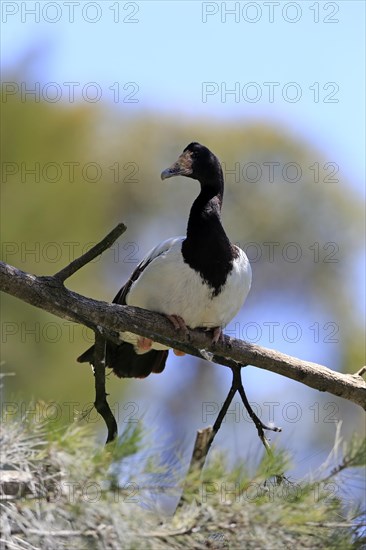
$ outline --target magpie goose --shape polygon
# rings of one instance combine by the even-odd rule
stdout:
[[[222,329],[239,311],[246,298],[251,286],[251,268],[246,255],[238,246],[231,244],[222,226],[220,217],[224,188],[223,172],[218,159],[208,148],[194,141],[187,146],[174,164],[162,172],[161,179],[165,179],[180,175],[198,180],[201,187],[200,193],[192,205],[189,217],[186,236],[171,238],[163,242],[150,251],[137,267],[113,301],[118,304],[135,306],[166,315],[177,329],[204,328],[212,330],[214,344],[221,337]],[[116,376],[144,378],[153,372],[158,374],[164,370],[169,348],[163,345],[129,332],[121,332],[121,344],[106,342],[106,366],[112,368]],[[78,358],[78,362],[93,362],[93,346]]]

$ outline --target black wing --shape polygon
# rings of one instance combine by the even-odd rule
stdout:
[[[107,341],[106,348],[106,366],[112,369],[115,374],[121,378],[144,378],[152,373],[160,373],[164,370],[166,361],[168,356],[168,350],[152,350],[143,354],[136,353],[132,344],[123,341],[119,344],[112,343]],[[140,275],[153,259],[153,257],[149,257],[137,266],[130,278],[113,299],[113,303],[122,305],[126,305],[126,298],[133,283],[138,279]],[[94,346],[92,346],[76,359],[81,363],[88,362],[93,365],[94,355]]]

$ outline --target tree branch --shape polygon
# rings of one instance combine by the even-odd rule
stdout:
[[[80,257],[76,259],[54,275],[54,278],[58,279],[61,282],[63,282],[77,271],[100,255],[114,243],[126,230],[126,226],[122,223],[120,223],[101,241],[94,246]]]
[[[57,316],[99,330],[105,338],[116,341],[116,332],[129,331],[201,358],[230,367],[241,365],[252,365],[287,377],[320,391],[325,391],[349,400],[366,409],[366,383],[359,374],[352,375],[336,372],[324,366],[306,361],[269,349],[225,336],[222,341],[212,346],[209,336],[202,330],[189,330],[187,334],[177,332],[168,320],[162,315],[131,306],[125,306],[94,300],[71,291],[64,287],[62,280],[77,270],[65,268],[62,276],[39,277],[22,271],[0,261],[0,289],[22,300]]]
[[[93,365],[95,381],[95,393],[96,395],[94,405],[96,410],[103,418],[106,424],[108,430],[108,434],[106,443],[109,443],[115,439],[118,433],[116,420],[109,406],[107,399],[107,394],[105,390],[105,368],[106,342],[104,337],[97,330],[95,334],[94,361]]]

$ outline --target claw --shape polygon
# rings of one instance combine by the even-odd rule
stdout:
[[[166,316],[173,325],[174,327],[177,331],[180,330],[184,331],[186,334],[188,331],[188,329],[186,324],[182,317],[181,317],[177,315],[166,315]]]
[[[223,341],[223,339],[224,335],[221,327],[219,326],[220,327],[216,327],[213,329],[213,333],[212,344],[216,344],[219,341]]]
[[[188,329],[186,324],[182,317],[181,317],[177,315],[166,315],[166,316],[173,325],[175,329],[175,330],[180,331],[180,330],[184,332],[186,334],[188,333]],[[186,355],[186,353],[177,349],[173,349],[174,354],[177,356],[182,356]]]
[[[142,337],[141,336],[138,340],[137,345],[138,350],[143,352],[148,351],[151,349],[152,345],[152,340],[148,338]]]

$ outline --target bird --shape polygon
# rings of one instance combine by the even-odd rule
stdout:
[[[223,329],[240,310],[250,290],[252,278],[251,266],[245,252],[230,242],[221,222],[221,212],[224,190],[224,177],[219,159],[205,146],[193,141],[183,151],[176,162],[161,173],[162,181],[179,175],[199,181],[200,191],[191,207],[185,236],[169,238],[152,249],[142,260],[114,299],[112,303],[138,307],[163,314],[171,321],[177,331],[199,328],[211,331],[213,345],[223,337]],[[120,332],[121,343],[107,342],[105,363],[119,378],[144,378],[153,373],[160,373],[164,370],[169,350],[167,346],[129,332]],[[93,365],[94,345],[77,358],[80,363],[87,362]]]

